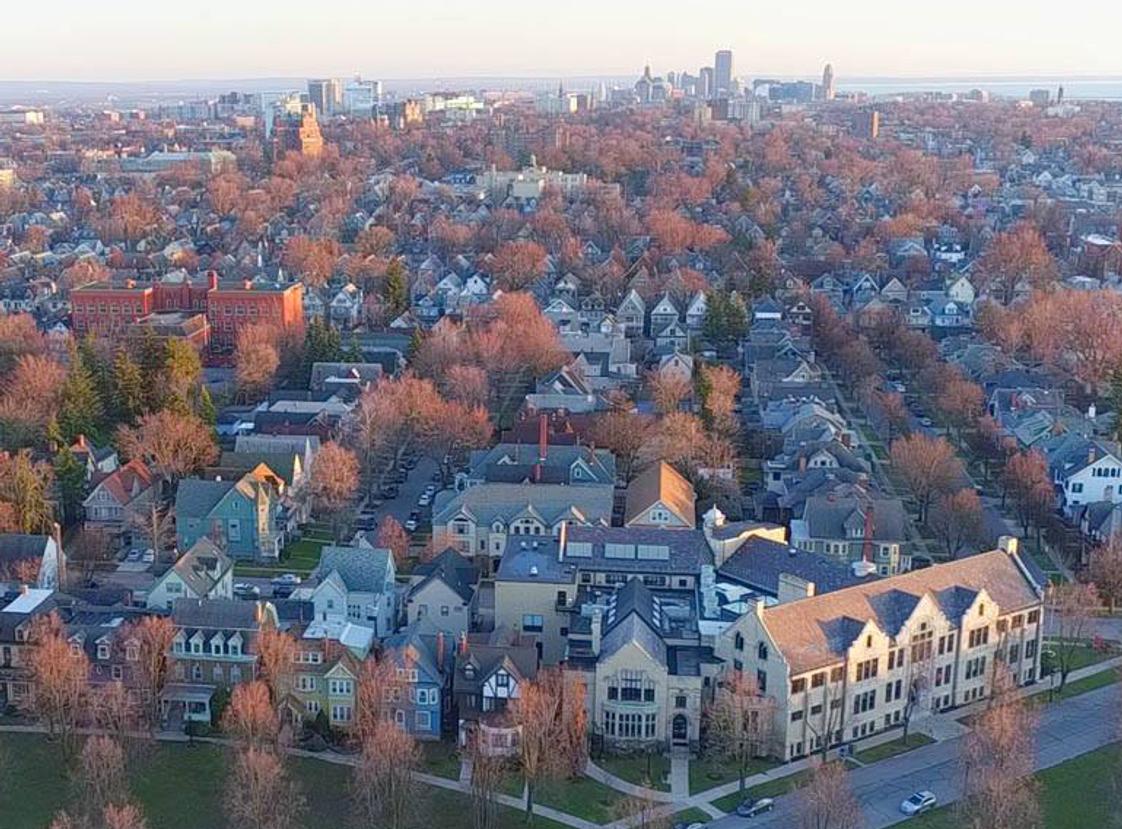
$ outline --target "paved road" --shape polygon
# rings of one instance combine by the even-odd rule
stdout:
[[[958,761],[960,738],[933,744],[849,773],[850,786],[863,808],[870,829],[892,825],[906,819],[899,811],[899,803],[913,792],[924,789],[932,790],[943,804],[955,802],[962,794],[962,771]],[[1119,685],[1115,684],[1042,708],[1036,743],[1036,769],[1049,768],[1119,739]],[[795,824],[796,798],[790,795],[776,799],[775,811],[750,820],[730,815],[707,824],[714,829],[755,829],[787,827]]]

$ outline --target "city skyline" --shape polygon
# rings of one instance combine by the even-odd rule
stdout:
[[[1088,27],[1079,38],[1054,39],[1055,16],[1044,8],[1018,7],[1015,12],[1004,3],[977,5],[960,0],[910,11],[906,18],[894,18],[882,0],[843,5],[814,0],[747,18],[737,4],[718,0],[705,16],[683,28],[680,11],[662,7],[625,2],[608,6],[575,0],[558,19],[543,5],[527,8],[506,0],[493,0],[483,9],[470,10],[435,0],[419,0],[405,8],[370,9],[354,2],[338,4],[333,15],[311,16],[303,5],[243,0],[233,5],[202,0],[189,20],[127,0],[113,0],[92,10],[87,4],[63,0],[59,15],[43,16],[25,5],[9,10],[11,29],[27,34],[13,42],[0,66],[0,81],[149,81],[365,74],[389,79],[489,76],[627,75],[649,63],[659,72],[710,66],[716,49],[732,50],[736,75],[812,76],[832,61],[840,77],[918,77],[1048,75],[1122,75],[1122,58],[1110,45],[1110,27]],[[1091,19],[1111,9],[1101,0],[1077,0],[1064,8],[1067,16]],[[381,37],[388,30],[409,31],[412,26],[417,37]],[[484,41],[504,45],[502,49],[478,48]],[[173,44],[196,44],[179,50]]]

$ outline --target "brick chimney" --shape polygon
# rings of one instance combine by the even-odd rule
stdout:
[[[459,648],[459,654],[462,656],[466,656],[468,652],[468,643],[466,631],[460,633]]]
[[[542,478],[543,471],[547,456],[548,448],[548,416],[542,413],[539,417],[538,459],[534,468],[533,479],[535,483],[540,483]]]

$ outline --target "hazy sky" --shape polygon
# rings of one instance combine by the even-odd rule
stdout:
[[[155,80],[361,74],[375,78],[422,78],[477,75],[519,75],[636,74],[648,60],[657,73],[709,64],[715,48],[733,48],[736,74],[816,75],[829,59],[841,80],[847,75],[1122,74],[1122,51],[1117,43],[1122,10],[1117,0],[930,0],[918,3],[905,0],[693,0],[553,0],[361,0],[5,0],[4,9],[5,44],[0,53],[0,80]]]

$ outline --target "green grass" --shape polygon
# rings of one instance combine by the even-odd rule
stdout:
[[[624,797],[621,793],[587,777],[580,777],[575,779],[560,781],[539,786],[534,799],[536,804],[546,805],[599,824],[607,824],[619,817],[615,812],[617,805]]]
[[[736,781],[738,777],[738,771],[735,765],[716,757],[703,757],[690,761],[689,777],[690,793],[694,795],[725,783]],[[760,758],[752,761],[747,768],[744,776],[748,777],[775,767],[779,764],[771,760]]]
[[[675,823],[680,822],[689,825],[693,823],[708,823],[711,819],[707,812],[695,807],[691,807],[675,814],[672,819]]]
[[[1118,651],[1108,648],[1097,649],[1091,644],[1079,644],[1072,648],[1068,657],[1071,670],[1077,670],[1101,662],[1119,655]],[[1056,642],[1046,641],[1043,646],[1045,651],[1051,650],[1059,654],[1059,646]],[[1057,668],[1058,664],[1053,661]]]
[[[437,742],[424,742],[420,743],[422,754],[422,770],[430,774],[453,780],[458,780],[460,775],[461,761],[456,747],[452,742],[441,741]]]
[[[668,777],[670,770],[670,759],[662,754],[649,755],[649,766],[650,772],[648,776],[648,756],[643,754],[630,754],[628,755],[607,755],[595,760],[596,764],[606,771],[622,779],[635,784],[644,785],[657,790],[670,791],[669,782],[664,782]]]
[[[906,752],[934,742],[933,738],[925,734],[912,732],[909,736],[906,744],[902,737],[878,745],[856,753],[853,758],[863,764],[874,763]]]
[[[1122,761],[1122,746],[1115,743],[1040,772],[1035,776],[1041,784],[1041,798],[1043,825],[1051,829],[1082,829],[1114,825],[1117,815],[1116,770]],[[937,809],[910,822],[914,826],[930,829],[959,829],[963,824],[954,804]]]
[[[1107,669],[1076,680],[1069,681],[1063,688],[1052,695],[1052,700],[1061,700],[1073,697],[1117,683],[1120,679],[1118,669]],[[1032,699],[1035,704],[1046,704],[1049,700],[1049,694],[1046,692],[1035,695]]]
[[[282,572],[293,572],[303,575],[309,574],[318,565],[322,546],[332,543],[330,537],[306,537],[289,543],[282,551],[279,561],[275,564],[265,564],[254,561],[243,563],[235,563],[235,576],[269,577]]]
[[[765,797],[775,798],[787,794],[801,786],[810,775],[810,769],[805,769],[788,775],[774,778],[758,785],[747,788],[744,794],[736,792],[713,801],[713,805],[725,812],[732,812],[741,801],[746,797],[758,798]]]
[[[143,809],[150,829],[212,829],[228,825],[221,808],[226,766],[226,749],[210,744],[157,744],[148,746],[130,773],[130,791]],[[54,814],[72,803],[73,787],[66,775],[58,746],[39,735],[0,732],[0,760],[4,781],[19,781],[19,785],[0,784],[0,824],[6,829],[46,829]],[[295,759],[289,764],[307,800],[306,829],[350,825],[349,768],[319,760]],[[439,829],[471,829],[471,812],[466,794],[421,785],[417,799],[427,813],[419,824]],[[521,811],[505,808],[500,811],[498,829],[519,829],[525,825]],[[546,829],[561,829],[561,824],[535,816],[534,826]]]

